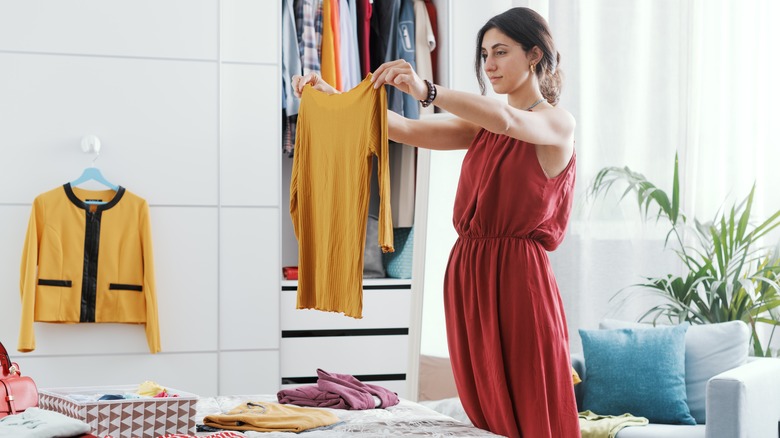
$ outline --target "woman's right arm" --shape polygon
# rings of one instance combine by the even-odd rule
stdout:
[[[417,147],[436,150],[448,150],[467,149],[480,129],[479,126],[454,116],[446,119],[428,119],[418,120],[408,119],[388,109],[388,137],[393,141]]]

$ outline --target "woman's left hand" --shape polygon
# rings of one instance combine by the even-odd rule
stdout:
[[[410,95],[419,100],[427,99],[428,89],[425,83],[416,73],[412,67],[407,61],[399,59],[394,61],[387,62],[381,65],[373,72],[372,79],[375,89],[383,85],[387,84],[395,87],[401,91]]]

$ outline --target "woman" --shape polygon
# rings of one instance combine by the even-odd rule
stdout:
[[[568,333],[561,299],[546,253],[561,244],[571,209],[575,174],[574,133],[575,121],[569,112],[556,106],[560,92],[559,57],[545,20],[529,8],[514,8],[490,19],[478,33],[475,69],[483,96],[452,90],[422,80],[405,60],[383,63],[372,75],[374,86],[391,85],[421,101],[424,105],[433,104],[456,116],[447,120],[409,120],[392,112],[388,112],[388,136],[398,143],[439,150],[469,149],[463,162],[455,204],[453,221],[459,237],[452,250],[445,278],[444,295],[449,349],[458,392],[467,413],[476,426],[509,437],[543,438],[574,438],[580,436],[568,347]],[[293,77],[293,86],[298,94],[306,84],[328,93],[337,92],[315,75]],[[485,96],[483,70],[496,93],[508,95],[506,104]]]

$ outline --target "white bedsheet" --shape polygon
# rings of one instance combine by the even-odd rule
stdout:
[[[328,409],[344,421],[327,429],[304,432],[299,434],[278,432],[265,433],[245,432],[248,437],[264,437],[268,438],[298,436],[305,438],[325,437],[336,438],[415,436],[422,437],[497,437],[500,436],[463,423],[417,403],[402,399],[398,405],[385,409],[363,410],[359,411]],[[276,402],[276,395],[253,395],[251,396],[223,396],[212,398],[205,398],[198,401],[196,421],[200,424],[206,415],[226,412],[238,405],[250,401]]]
[[[466,414],[459,397],[454,397],[438,400],[419,401],[420,404],[433,410],[453,418],[468,425],[472,425],[472,423]]]

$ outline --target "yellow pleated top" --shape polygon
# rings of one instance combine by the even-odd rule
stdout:
[[[374,89],[369,75],[353,89],[341,94],[328,95],[306,86],[303,91],[298,118],[295,150],[290,189],[290,212],[299,247],[299,272],[297,308],[339,312],[354,318],[362,318],[362,275],[373,156],[377,157],[380,201],[378,242],[383,252],[393,252],[393,234],[390,201],[386,92],[384,88]]]

